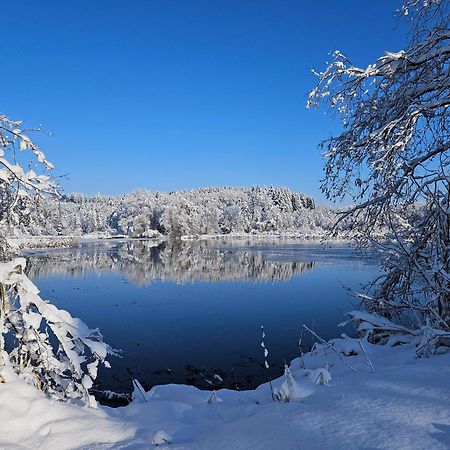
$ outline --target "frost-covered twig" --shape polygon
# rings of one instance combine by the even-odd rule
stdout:
[[[300,368],[303,369],[305,368],[304,360],[303,356],[304,356],[302,348],[301,349],[303,338],[304,329],[302,326],[300,336],[298,343],[298,347],[300,356]]]
[[[357,339],[360,347],[370,367],[373,373],[375,370],[375,369],[370,359],[367,354],[365,349],[361,341],[361,339]]]
[[[142,398],[144,402],[148,402],[148,396],[144,389],[140,383],[137,379],[133,379],[132,381],[133,387],[132,399],[135,400]]]
[[[212,393],[210,396],[207,401],[208,402],[206,403],[211,405],[216,403],[217,401],[216,391],[214,389]]]
[[[331,345],[313,331],[305,325],[302,325],[304,329],[309,332],[315,337],[324,345],[330,349],[335,353],[336,353],[343,364],[354,372],[358,371],[347,363],[346,362],[340,353]]]
[[[272,401],[275,401],[274,393],[272,383],[270,376],[269,371],[270,366],[269,365],[267,359],[269,353],[265,345],[265,334],[263,325],[261,325],[262,335],[261,347],[263,348],[264,362],[264,366],[266,370],[269,377],[269,382],[271,393]]]

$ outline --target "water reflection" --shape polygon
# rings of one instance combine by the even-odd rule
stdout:
[[[273,260],[265,251],[258,251],[257,247],[249,248],[222,247],[216,243],[207,241],[191,242],[157,242],[149,240],[131,240],[118,242],[111,241],[81,245],[79,248],[32,252],[28,268],[30,278],[62,274],[80,278],[89,272],[119,272],[138,285],[146,285],[155,280],[169,280],[181,283],[193,281],[230,281],[247,280],[258,281],[269,280],[273,281],[286,280],[296,275],[314,268],[314,261],[288,261]]]
[[[373,278],[376,269],[372,262],[355,255],[346,247],[324,248],[318,245],[283,242],[282,244],[210,241],[179,243],[129,240],[86,243],[77,248],[28,252],[28,271],[45,298],[85,321],[92,328],[99,328],[110,345],[123,350],[123,357],[111,359],[112,369],[99,371],[99,387],[119,391],[130,390],[132,378],[138,378],[146,388],[163,383],[188,383],[203,388],[237,387],[241,389],[251,388],[266,380],[267,372],[261,364],[260,328],[263,323],[267,334],[266,343],[270,350],[271,377],[280,374],[285,360],[290,360],[298,355],[297,345],[302,324],[306,324],[326,339],[353,332],[336,326],[353,307],[341,284],[357,289],[359,284]]]

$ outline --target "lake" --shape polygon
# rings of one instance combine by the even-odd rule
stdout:
[[[355,300],[346,293],[343,286],[355,289],[375,276],[377,272],[375,260],[356,255],[350,248],[343,245],[326,246],[292,241],[252,242],[203,241],[188,243],[155,242],[150,240],[107,241],[86,242],[76,248],[29,251],[27,272],[41,291],[42,297],[82,319],[92,328],[99,328],[107,342],[113,347],[122,350],[122,358],[110,357],[112,368],[99,371],[97,388],[123,392],[131,391],[131,379],[136,378],[147,388],[162,383],[186,383],[209,389],[225,387],[240,389],[253,388],[270,377],[281,374],[284,363],[299,355],[298,344],[303,323],[327,340],[343,333],[354,334],[353,326],[337,327],[345,318],[345,312],[353,309]],[[261,342],[261,324],[266,332],[265,344],[269,351],[269,373],[264,369]],[[312,336],[304,334],[302,347],[309,348],[313,342]]]

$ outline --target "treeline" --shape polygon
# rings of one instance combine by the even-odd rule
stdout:
[[[71,235],[77,236],[95,233],[102,233],[112,235],[121,234],[131,237],[152,237],[161,235],[175,237],[203,235],[285,232],[299,233],[307,235],[322,235],[333,221],[334,213],[330,208],[317,207],[313,198],[284,188],[229,188],[225,187],[163,193],[140,190],[121,196],[112,196],[73,194],[66,195],[61,198],[41,198],[30,203],[20,220],[13,228],[24,235],[43,236]]]

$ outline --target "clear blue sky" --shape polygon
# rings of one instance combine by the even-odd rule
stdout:
[[[2,69],[0,77],[2,88],[0,111],[14,118],[23,119],[28,127],[39,125],[55,133],[50,137],[38,136],[37,141],[56,167],[55,174],[69,174],[61,183],[66,192],[120,194],[139,187],[165,191],[215,185],[278,185],[314,195],[322,202],[318,181],[322,175],[322,161],[315,146],[337,128],[323,113],[305,109],[306,98],[315,81],[310,69],[323,69],[329,51],[339,49],[361,66],[387,50],[403,48],[404,33],[393,13],[399,2],[372,0],[273,1],[255,0],[167,0],[163,1],[97,0],[19,0],[2,4]]]

